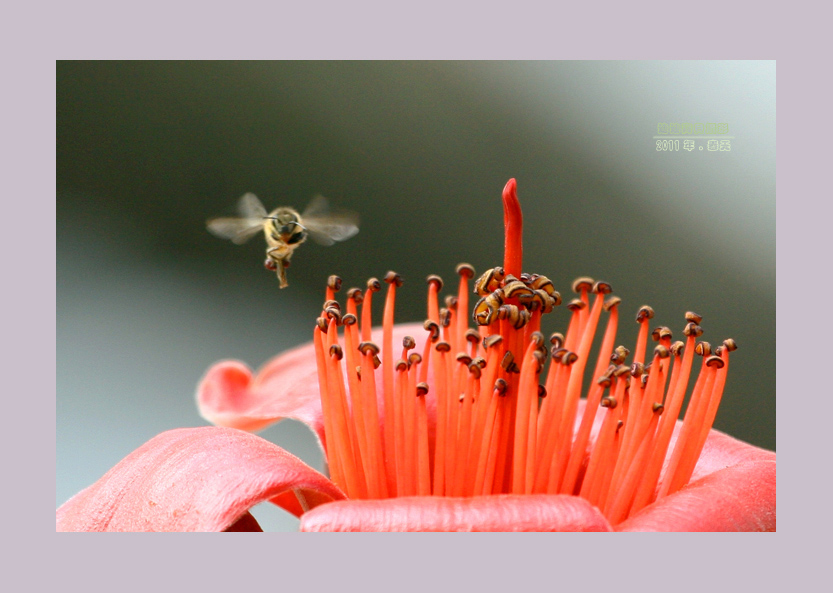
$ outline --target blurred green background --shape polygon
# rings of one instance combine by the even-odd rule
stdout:
[[[669,325],[680,338],[685,310],[703,314],[704,339],[716,344],[731,336],[739,343],[715,427],[754,444],[775,449],[775,62],[114,62],[57,63],[57,506],[94,481],[128,453],[162,430],[206,424],[197,414],[193,392],[203,372],[217,360],[236,357],[256,367],[283,350],[309,340],[328,274],[340,274],[348,288],[393,269],[406,279],[397,306],[398,321],[417,321],[425,316],[425,275],[436,273],[451,281],[456,263],[467,261],[479,272],[502,262],[501,189],[514,176],[525,215],[525,270],[549,276],[568,301],[572,279],[585,275],[608,281],[623,300],[619,341],[630,346],[636,338],[635,311],[648,303],[658,312],[652,325]],[[259,236],[241,248],[206,233],[205,218],[233,214],[237,198],[247,191],[258,195],[269,210],[283,204],[301,209],[316,192],[363,217],[357,237],[327,249],[308,242],[293,257],[288,289],[279,290],[275,275],[262,269],[264,243]],[[726,122],[733,137],[731,151],[657,152],[654,137],[659,122]],[[322,458],[305,426],[286,421],[261,433],[320,469]],[[298,522],[267,504],[253,511],[266,529],[294,529]],[[546,331],[565,330],[569,312],[561,306],[545,324]]]

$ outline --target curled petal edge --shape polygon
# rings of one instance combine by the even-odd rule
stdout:
[[[245,516],[250,508],[261,502],[270,501],[298,515],[319,505],[346,498],[343,492],[324,476],[281,448],[247,432],[227,428],[203,427],[171,430],[158,435],[127,456],[94,484],[77,494],[56,511],[56,531],[223,531],[235,526],[251,526]]]
[[[270,360],[254,375],[245,363],[233,360],[221,361],[211,366],[198,384],[196,396],[199,411],[203,418],[215,425],[257,432],[285,418],[297,420],[308,425],[318,437],[320,445],[324,443],[324,424],[320,398],[315,352],[313,344],[309,343],[286,352]],[[401,345],[403,337],[407,335],[414,337],[420,353],[427,333],[421,324],[403,324],[394,326],[393,339],[394,351]],[[435,412],[433,396],[428,398],[429,430],[433,432]],[[373,340],[381,346],[383,338],[382,328],[375,328],[372,335]],[[377,384],[382,385],[382,367],[377,370]],[[383,395],[379,389],[380,401]],[[429,372],[429,380],[433,373]]]

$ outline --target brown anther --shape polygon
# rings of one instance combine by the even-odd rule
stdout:
[[[518,315],[518,320],[514,324],[514,329],[520,329],[526,325],[530,321],[531,317],[531,313],[527,310],[519,310]]]
[[[568,351],[561,358],[561,363],[566,366],[570,366],[577,361],[578,357],[577,353]]]
[[[622,345],[615,347],[615,352],[620,355],[623,359],[625,359],[629,356],[630,352],[630,350],[626,347]]]
[[[617,405],[617,399],[613,396],[608,396],[601,399],[600,405],[603,407],[614,409]]]
[[[640,377],[641,384],[643,388],[645,388],[647,384],[649,378],[649,374],[645,374]]]
[[[684,335],[688,337],[692,336],[696,338],[702,335],[703,331],[702,327],[698,325],[693,322],[689,322],[685,327],[683,331]]]
[[[439,325],[435,322],[430,320],[426,320],[423,325],[424,329],[430,333],[429,338],[432,343],[437,341],[440,336],[440,329]]]
[[[680,341],[677,341],[672,344],[670,349],[672,354],[676,357],[681,356],[683,352],[684,346],[684,342]]]
[[[356,366],[356,371],[358,379],[361,380],[361,366],[359,365]]]
[[[642,321],[650,319],[654,317],[654,310],[649,306],[645,305],[640,308],[636,316],[637,323],[641,323]]]
[[[475,364],[478,366],[483,370],[486,366],[486,362],[485,358],[481,357],[477,357],[473,358],[471,364]]]
[[[543,347],[545,339],[543,333],[537,331],[530,334],[530,338],[536,345],[536,347]]]
[[[722,345],[720,346],[718,346],[714,351],[714,355],[721,357],[722,357],[724,350],[724,346]]]
[[[541,372],[543,366],[546,361],[546,353],[538,350],[532,352],[534,358],[536,362],[536,372]]]
[[[323,318],[324,317],[320,317],[316,319],[316,324],[319,329],[324,333],[327,333],[329,326],[327,319]]]
[[[706,360],[706,366],[713,367],[718,369],[722,368],[725,364],[724,360],[719,356],[709,356]]]
[[[731,352],[737,349],[737,345],[734,339],[730,338],[725,340],[724,339],[723,345],[726,347],[727,351]]]
[[[606,311],[610,311],[621,303],[621,298],[617,296],[613,296],[604,301],[603,307]]]
[[[416,395],[419,397],[425,396],[429,391],[429,385],[424,382],[419,382],[416,387]]]
[[[664,406],[663,404],[658,402],[654,402],[652,405],[652,409],[654,413],[661,414],[664,410]]]
[[[586,303],[580,299],[572,299],[566,306],[569,310],[574,312],[582,309],[586,307]]]
[[[504,278],[504,270],[501,266],[496,268],[490,269],[480,276],[474,285],[474,291],[481,296],[485,296],[490,293],[499,288]]]
[[[483,297],[476,303],[472,313],[474,321],[479,325],[488,325],[494,321],[497,315],[497,311],[503,302],[502,297],[502,292],[498,290]]]
[[[458,300],[456,296],[450,295],[445,297],[445,301],[446,307],[450,310],[456,310],[457,306],[457,302]]]
[[[374,355],[373,358],[374,369],[377,369],[382,364],[381,360],[378,355]]]
[[[384,277],[384,281],[389,284],[394,284],[398,287],[402,286],[403,280],[401,276],[393,271],[388,271]]]
[[[518,279],[513,275],[509,274],[504,276],[503,283],[504,286],[512,283],[513,282],[518,281]]]
[[[405,350],[409,350],[415,348],[416,344],[415,340],[413,337],[409,336],[405,336],[403,339],[403,347]]]
[[[498,309],[498,318],[502,320],[509,320],[516,327],[518,320],[520,316],[520,310],[517,306],[509,304],[503,304]]]
[[[506,298],[517,298],[526,297],[532,294],[532,290],[521,281],[519,280],[512,281],[514,282],[504,284],[503,291]]]
[[[340,309],[334,307],[330,307],[326,309],[325,308],[324,312],[329,319],[333,319],[336,321],[336,325],[341,325],[341,313]]]
[[[538,387],[538,397],[542,399],[546,397],[547,395],[546,387],[543,385],[539,384]]]
[[[440,341],[435,345],[435,349],[439,352],[448,352],[451,350],[451,346],[448,342],[442,341]]]
[[[553,292],[550,296],[552,300],[553,306],[553,307],[562,305],[562,299],[561,294],[557,291],[553,291]]]
[[[507,351],[504,356],[501,362],[501,366],[505,371],[509,371],[510,366],[514,364],[514,358],[511,352]]]
[[[548,294],[548,295],[553,296],[556,292],[553,285],[552,281],[548,278],[544,276],[538,275],[533,278],[529,286],[534,290],[542,290]]]
[[[350,326],[356,323],[357,323],[357,318],[355,315],[351,314],[345,314],[342,319],[342,324],[346,326]]]
[[[471,374],[477,379],[481,378],[482,370],[479,365],[478,365],[473,362],[468,365],[468,369]]]
[[[368,341],[365,342],[361,342],[358,346],[358,350],[363,354],[367,354],[369,353],[373,355],[378,355],[380,349],[375,343]]]
[[[456,361],[461,362],[467,366],[472,363],[472,358],[468,355],[464,353],[461,352],[456,355]]]
[[[500,378],[496,380],[494,388],[500,396],[505,396],[507,389],[507,383],[504,379]]]
[[[456,266],[456,274],[460,275],[470,279],[470,278],[474,277],[475,272],[474,267],[467,263],[461,263]]]
[[[326,310],[327,309],[333,307],[339,310],[342,308],[338,302],[339,301],[332,300],[328,300],[324,302],[322,309]]]
[[[448,327],[450,324],[451,314],[449,310],[445,308],[441,308],[439,311],[440,317],[440,323],[441,327]]]
[[[346,294],[348,299],[352,300],[357,304],[361,304],[363,301],[363,295],[362,291],[358,288],[350,288]]]
[[[660,331],[660,340],[666,340],[670,341],[673,336],[672,331],[667,327],[662,327]]]
[[[521,273],[519,280],[528,286],[531,284],[532,280],[532,275],[528,273]]]
[[[614,372],[614,376],[618,377],[622,377],[630,373],[631,368],[626,365],[619,365]]]
[[[497,345],[503,341],[503,337],[499,334],[494,334],[483,338],[483,345],[484,349],[488,349],[493,347]]]
[[[573,281],[572,288],[573,292],[578,293],[585,291],[589,291],[593,288],[594,280],[588,277],[580,277]]]
[[[409,365],[411,365],[418,364],[422,362],[422,357],[419,353],[414,352],[409,355],[408,360]]]
[[[531,292],[532,293],[519,295],[518,299],[521,305],[532,311],[534,311],[545,308],[544,307],[549,296],[542,292],[540,294],[535,291]]]
[[[711,353],[711,346],[709,342],[702,341],[704,342],[698,342],[695,346],[695,353],[701,356],[709,356]]]
[[[568,350],[564,348],[557,346],[553,346],[551,349],[551,355],[553,359],[560,362],[564,354],[568,352]]]
[[[643,363],[635,362],[630,366],[630,370],[631,376],[636,377],[641,377],[645,372],[645,367]]]
[[[465,394],[460,394],[458,400],[461,404],[464,402],[465,398]]]
[[[443,287],[443,281],[441,277],[437,275],[431,275],[427,276],[426,281],[429,285],[433,283],[436,285],[437,292],[441,291]]]
[[[662,359],[667,358],[671,355],[669,349],[664,346],[660,344],[655,347],[654,351],[655,355]]]
[[[339,276],[335,275],[328,276],[327,287],[337,293],[341,288],[342,284],[342,280]]]
[[[549,341],[555,348],[560,348],[564,341],[564,335],[558,332],[556,332],[550,335]]]
[[[343,351],[341,347],[337,344],[332,344],[329,349],[329,353],[331,357],[335,357],[337,360],[341,360],[343,357]]]
[[[395,366],[395,371],[399,372],[406,371],[408,368],[408,362],[402,359],[400,359],[396,361]]]
[[[602,281],[598,281],[593,284],[592,291],[595,294],[602,294],[604,295],[612,293],[612,288],[610,284],[606,282]]]
[[[465,334],[465,338],[469,343],[475,344],[479,343],[480,339],[480,335],[477,331],[472,329],[468,329]]]
[[[597,380],[597,384],[602,386],[605,388],[609,388],[612,382],[612,378],[610,376],[602,375]]]
[[[617,435],[619,431],[622,427],[624,423],[624,421],[620,420],[617,423],[616,431]]]
[[[381,290],[381,283],[378,279],[374,277],[375,278],[370,278],[367,282],[367,291],[372,292],[376,292]]]
[[[702,316],[692,311],[688,311],[685,315],[686,321],[693,323],[696,325],[700,324],[702,320]]]
[[[660,341],[660,334],[662,327],[663,326],[658,326],[652,331],[651,336],[652,340],[656,342]]]

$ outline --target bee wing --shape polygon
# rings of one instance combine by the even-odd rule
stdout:
[[[352,237],[358,233],[359,216],[355,213],[348,211],[330,211],[327,199],[319,195],[314,197],[301,216],[302,223],[309,233],[313,240],[322,245],[328,246],[338,241],[343,241]]]
[[[218,237],[231,240],[234,244],[243,244],[256,234],[263,229],[263,220],[255,218],[215,218],[207,221],[207,229],[213,234]]]
[[[257,219],[261,220],[267,215],[267,211],[255,194],[251,193],[246,193],[238,200],[238,211],[242,219]]]

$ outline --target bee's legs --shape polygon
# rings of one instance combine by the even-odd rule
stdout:
[[[271,261],[274,267],[267,264],[266,268],[275,270],[280,283],[280,288],[284,288],[288,286],[288,282],[286,276],[286,268],[289,267],[289,256],[292,254],[280,255],[281,248],[272,248],[266,250],[267,262]]]

